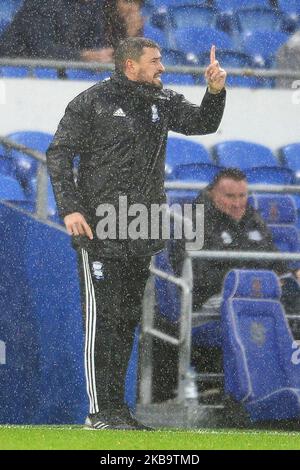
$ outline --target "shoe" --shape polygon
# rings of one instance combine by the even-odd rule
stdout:
[[[100,413],[92,414],[88,415],[85,422],[85,428],[91,430],[89,429],[100,430],[150,430],[152,429],[143,425],[133,418],[128,410],[123,410],[123,409],[116,412],[112,412],[105,414]]]
[[[106,430],[133,430],[136,428],[122,420],[122,418],[117,415],[110,413],[108,415],[100,413],[91,414],[86,418],[85,425],[85,429]]]

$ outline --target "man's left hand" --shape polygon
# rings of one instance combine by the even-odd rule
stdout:
[[[207,81],[208,87],[208,91],[213,94],[217,94],[224,88],[227,74],[225,70],[220,67],[219,63],[216,59],[215,52],[217,48],[213,45],[210,52],[210,64],[207,68],[205,72],[205,77]]]

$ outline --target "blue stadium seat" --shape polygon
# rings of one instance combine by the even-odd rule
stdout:
[[[282,11],[289,14],[300,15],[300,4],[299,0],[278,0],[278,8]]]
[[[82,80],[93,81],[98,82],[110,77],[111,76],[111,72],[98,72],[90,70],[78,69],[67,69],[66,72],[67,78],[71,80]]]
[[[4,18],[2,20],[0,17],[0,37],[2,34],[8,26],[10,24],[9,20],[8,20]]]
[[[262,166],[258,168],[248,168],[244,169],[249,184],[270,184],[287,185],[291,185],[295,183],[294,177],[294,173],[289,169],[278,166],[270,167],[268,166],[264,167]]]
[[[294,175],[292,171],[279,165],[275,157],[269,148],[259,144],[242,141],[228,141],[215,145],[213,148],[213,153],[216,163],[222,166],[231,167],[238,167],[244,171],[250,184],[260,183],[273,184],[294,184]]]
[[[217,58],[223,68],[239,68],[250,69],[253,65],[252,60],[250,56],[244,53],[238,51],[226,50],[217,50]],[[228,75],[226,81],[229,86],[236,87],[240,87],[257,88],[260,84],[259,80],[254,77],[240,76],[236,76]],[[209,64],[209,52],[199,55],[199,65],[206,66]]]
[[[40,151],[44,154],[53,138],[51,134],[35,131],[21,131],[19,132],[15,132],[8,135],[7,134],[7,138],[17,143],[22,144],[28,147]],[[7,155],[14,159],[16,163],[16,175],[20,182],[25,186],[29,182],[31,178],[35,176],[38,164],[36,160],[27,155],[20,151],[11,149]]]
[[[207,7],[194,5],[188,5],[188,1],[187,4],[183,6],[173,7],[169,7],[169,14],[171,23],[174,28],[185,28],[196,27],[201,28],[212,27],[212,28],[216,26],[216,14],[215,10],[211,7]]]
[[[169,40],[166,33],[160,29],[150,25],[150,24],[146,23],[144,27],[144,36],[147,38],[151,39],[159,44],[161,48],[165,48],[167,49],[170,47]]]
[[[194,86],[196,82],[193,76],[188,74],[172,73],[164,73],[162,76],[162,80],[165,85],[177,85],[177,86],[181,85],[186,86]]]
[[[251,203],[260,214],[267,224],[272,234],[272,237],[275,244],[279,251],[297,253],[300,251],[299,236],[298,230],[296,226],[298,222],[298,218],[297,207],[294,199],[291,195],[283,194],[285,195],[277,194],[270,195],[254,194],[249,197],[249,203]],[[299,269],[299,262],[289,262],[289,269]]]
[[[278,225],[267,225],[271,231],[273,240],[279,251],[293,253],[300,253],[299,235],[298,231],[295,226],[290,225],[286,224],[282,224]],[[296,263],[297,268],[299,265],[299,263]]]
[[[167,143],[167,149],[166,164],[169,168],[169,173],[173,170],[175,166],[179,164],[196,163],[212,163],[210,155],[206,149],[201,143],[188,139],[173,137],[169,137]]]
[[[58,77],[57,69],[53,68],[37,67],[34,70],[34,77],[41,79],[57,79]]]
[[[196,55],[210,51],[212,45],[216,45],[217,49],[227,49],[234,50],[234,45],[232,40],[230,36],[223,32],[217,30],[213,28],[197,28],[194,27],[190,28],[183,28],[174,30],[174,36],[176,44],[177,49],[181,50],[186,53],[192,53]]]
[[[13,78],[23,78],[28,77],[29,73],[29,69],[25,67],[21,66],[20,67],[14,66],[1,66],[0,69],[0,77]]]
[[[191,163],[187,164],[179,164],[174,167],[171,177],[167,178],[171,181],[193,182],[198,183],[202,183],[209,184],[219,172],[221,168],[217,166],[210,163]],[[171,204],[176,203],[182,203],[186,202],[191,203],[197,195],[199,191],[186,189],[187,190],[171,189],[167,191],[168,202]]]
[[[242,8],[259,7],[269,7],[270,5],[269,0],[215,0],[214,3],[217,8],[220,12],[227,12],[231,13],[237,11]]]
[[[162,62],[164,66],[172,65],[176,66],[181,65],[191,65],[187,59],[185,54],[181,51],[173,49],[162,49],[161,52],[162,58]],[[165,73],[161,76],[164,83],[172,84],[185,85],[195,85],[195,80],[193,76],[189,74],[171,73]]]
[[[16,179],[9,176],[4,175],[0,174],[0,200],[21,201],[25,201],[26,199],[25,195],[22,188],[21,188],[20,184]]]
[[[243,35],[243,48],[244,52],[251,56],[254,62],[261,66],[270,66],[275,55],[280,46],[284,44],[288,40],[289,36],[283,32],[277,31],[261,31],[255,32],[248,32]]]
[[[175,166],[172,175],[172,179],[179,181],[192,182],[208,182],[212,181],[216,174],[220,171],[220,167],[210,163],[188,163],[186,164],[179,164]]]
[[[221,309],[223,334],[224,373],[225,377],[225,393],[244,406],[252,422],[294,419],[300,417],[300,366],[299,361],[293,361],[293,354],[298,347],[294,341],[286,319],[284,311],[280,302],[281,290],[279,282],[274,272],[270,271],[249,271],[233,270],[226,276],[223,293],[224,298]]]
[[[290,169],[294,171],[296,177],[296,181],[300,182],[300,143],[294,143],[285,146],[280,149],[279,150],[279,154],[283,165]]]
[[[222,166],[229,167],[237,167],[241,169],[256,167],[264,167],[266,166],[273,167],[278,165],[276,158],[268,147],[258,144],[250,142],[235,140],[230,141],[226,141],[215,145],[212,150],[216,163]]]
[[[13,17],[21,6],[23,2],[23,0],[2,0],[1,4],[0,13],[0,19],[7,19],[5,20],[11,21]]]
[[[298,184],[300,183],[300,143],[294,143],[285,146],[279,149],[279,154],[282,164],[289,169],[294,172],[295,178],[295,183]],[[297,225],[300,229],[300,194],[295,194],[293,196],[297,206],[299,217],[298,223]]]
[[[244,33],[250,31],[281,31],[283,23],[283,16],[280,11],[269,8],[263,8],[257,7],[255,8],[249,8],[241,9],[236,12],[236,16],[239,28],[240,31]]]
[[[248,202],[258,211],[264,220],[268,224],[289,224],[293,225],[297,223],[297,208],[294,200],[292,196],[285,194],[256,194],[256,193],[249,196]]]
[[[11,158],[8,154],[7,148],[0,144],[0,173],[3,175],[11,176],[12,177],[16,177],[16,165],[14,159]]]
[[[167,8],[175,6],[191,5],[191,4],[199,6],[199,5],[206,4],[206,0],[151,0],[154,7],[154,8],[158,8],[165,7]]]

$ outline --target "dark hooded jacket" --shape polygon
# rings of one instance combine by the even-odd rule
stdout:
[[[209,190],[205,192],[197,198],[194,203],[204,205],[204,241],[203,250],[230,251],[246,251],[263,252],[278,251],[273,242],[271,234],[265,223],[259,214],[252,206],[248,205],[245,214],[240,221],[236,221],[215,206],[209,194]],[[257,260],[217,260],[193,259],[193,274],[194,278],[193,299],[194,309],[199,309],[208,298],[221,292],[225,275],[232,269],[264,269],[273,270],[280,274],[287,272],[288,268],[284,262],[276,261],[264,261],[258,258]],[[170,260],[178,276],[181,271],[184,255],[184,242],[171,242]]]
[[[161,204],[165,202],[164,173],[166,143],[169,130],[189,135],[196,134],[208,134],[216,131],[221,121],[225,104],[225,89],[216,96],[206,92],[200,107],[189,103],[182,95],[167,89],[160,89],[154,86],[128,80],[125,75],[116,73],[111,79],[97,84],[79,95],[69,104],[56,132],[54,139],[47,152],[48,166],[60,214],[62,217],[74,212],[80,212],[87,218],[95,232],[97,222],[96,209],[101,204],[111,204],[118,208],[119,196],[126,196],[129,204],[140,203],[150,209],[151,204]],[[157,251],[157,245],[146,248],[146,240],[137,240],[136,243],[126,242],[117,245],[132,245],[134,252],[140,251],[143,253],[149,249],[151,253]],[[75,186],[72,169],[73,160],[76,155],[80,156],[77,187]],[[116,243],[107,241],[108,252],[116,251]]]

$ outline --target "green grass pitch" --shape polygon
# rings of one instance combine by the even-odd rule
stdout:
[[[88,450],[221,450],[225,449],[236,450],[300,450],[300,432],[259,431],[193,430],[160,430],[148,432],[136,431],[104,431],[86,430],[79,426],[0,426],[0,450]]]

